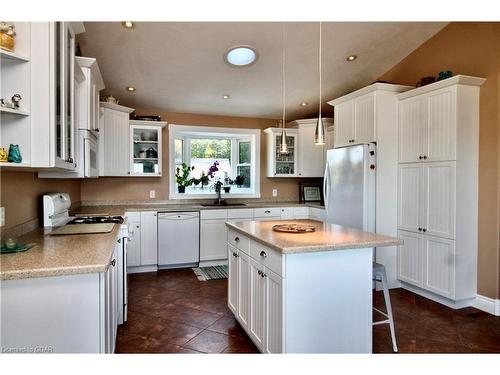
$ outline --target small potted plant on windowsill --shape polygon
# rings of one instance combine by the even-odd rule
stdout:
[[[193,181],[189,177],[190,171],[194,170],[194,166],[191,167],[184,163],[183,162],[181,166],[176,168],[176,181],[179,193],[185,193],[185,189],[186,187],[191,185]]]
[[[209,179],[208,174],[207,176],[203,170],[202,173],[200,177],[201,187],[202,189],[209,184]]]
[[[237,186],[240,187],[244,184],[245,178],[243,175],[240,175],[236,176],[236,177],[234,181]]]

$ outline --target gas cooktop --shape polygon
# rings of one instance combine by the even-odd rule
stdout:
[[[80,216],[73,219],[66,224],[86,224],[107,223],[111,223],[122,224],[124,220],[122,216]]]

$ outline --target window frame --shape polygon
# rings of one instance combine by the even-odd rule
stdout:
[[[175,181],[175,139],[183,138],[183,152],[184,162],[191,159],[191,142],[186,141],[191,138],[196,138],[231,139],[231,172],[233,177],[236,176],[237,166],[242,165],[250,165],[253,184],[253,188],[249,191],[239,193],[232,190],[229,194],[223,193],[223,197],[228,198],[260,198],[260,149],[261,129],[255,129],[228,128],[220,127],[197,126],[169,124],[169,183],[169,199],[197,199],[212,198],[216,197],[216,193],[214,192],[192,194],[188,193],[178,193]],[[251,163],[239,164],[239,142],[250,142],[251,148]]]

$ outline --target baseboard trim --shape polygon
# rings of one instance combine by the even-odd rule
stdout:
[[[127,273],[130,274],[138,273],[157,272],[158,270],[158,266],[156,265],[152,265],[148,266],[141,266],[127,267]]]
[[[446,306],[454,309],[458,309],[466,307],[474,306],[476,298],[471,298],[458,301],[451,300],[420,288],[404,282],[401,282],[401,287],[414,293]]]
[[[500,316],[500,299],[493,299],[489,297],[483,296],[478,294],[475,299],[474,304],[473,306],[478,309],[496,316]]]
[[[206,267],[213,266],[226,265],[228,264],[228,260],[226,259],[224,260],[214,260],[200,261],[198,267]]]

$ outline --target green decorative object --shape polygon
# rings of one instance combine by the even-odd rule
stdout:
[[[189,175],[192,170],[194,170],[194,166],[191,167],[184,163],[183,162],[181,166],[176,168],[176,182],[178,186],[178,192],[180,193],[184,193],[185,191],[185,187],[190,186],[192,183],[192,179],[189,178]]]
[[[4,243],[0,248],[0,253],[2,254],[17,253],[26,251],[30,249],[35,246],[35,243],[25,244],[16,243],[14,246],[8,246]]]
[[[9,162],[17,163],[21,163],[22,161],[22,159],[19,147],[18,145],[10,144],[9,148],[8,161]]]
[[[203,187],[208,185],[209,183],[209,176],[204,173],[206,172],[202,171],[202,173],[199,180],[200,180],[202,189],[203,189]]]

